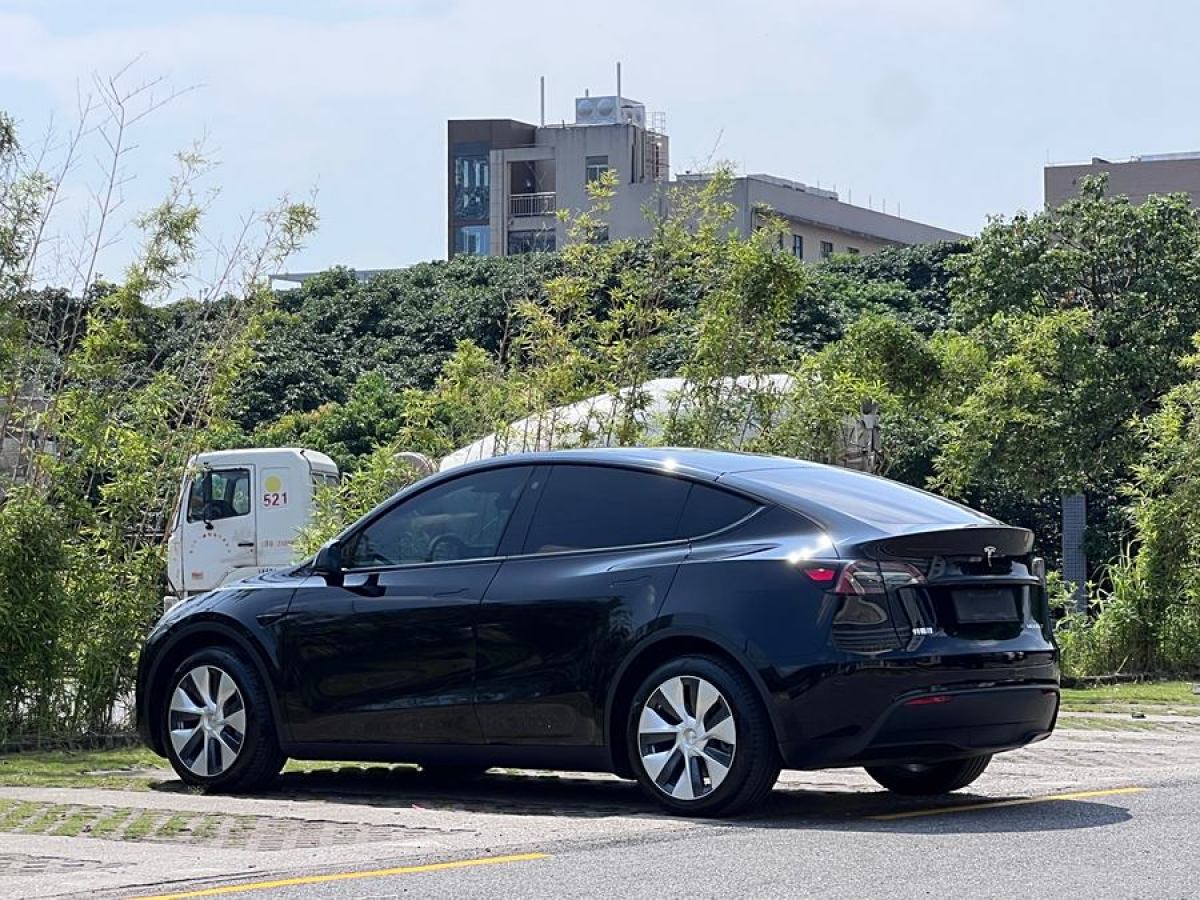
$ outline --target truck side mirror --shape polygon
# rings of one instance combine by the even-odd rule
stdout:
[[[328,583],[336,585],[341,584],[343,576],[342,559],[342,544],[335,539],[328,542],[319,549],[314,559],[312,566],[313,573],[325,576]]]

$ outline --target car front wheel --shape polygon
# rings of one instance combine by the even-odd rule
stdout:
[[[656,669],[644,680],[635,695],[628,724],[628,750],[637,779],[645,794],[674,813],[698,816],[730,815],[755,807],[767,797],[779,775],[780,762],[771,724],[756,690],[745,674],[723,660],[702,655],[679,658]]]
[[[965,759],[926,763],[917,763],[866,767],[867,773],[882,786],[892,792],[907,795],[929,795],[946,793],[963,788],[975,781],[987,767],[992,755],[982,755]]]
[[[236,654],[221,648],[210,648],[191,655],[173,673],[164,708],[165,745],[171,765],[184,783],[215,791],[247,791],[265,786],[279,774],[285,759],[280,751],[265,689],[254,668]]]

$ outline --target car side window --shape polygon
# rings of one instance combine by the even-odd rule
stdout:
[[[693,484],[680,521],[679,536],[691,538],[698,537],[723,529],[743,519],[760,506],[756,501],[724,490],[700,484]]]
[[[426,490],[392,508],[350,539],[344,554],[344,567],[358,568],[473,559],[494,556],[505,529],[531,471],[528,465],[495,469],[461,477]]]
[[[203,521],[207,522],[246,515],[250,513],[250,470],[245,468],[207,470],[196,474],[192,479],[189,492],[187,522]]]
[[[650,544],[674,539],[690,486],[686,480],[672,476],[602,466],[553,465],[525,541],[524,552],[533,553]]]

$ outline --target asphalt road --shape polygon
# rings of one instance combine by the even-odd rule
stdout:
[[[790,897],[1200,897],[1200,783],[1167,777],[1154,784],[1070,792],[1057,799],[957,796],[915,805],[878,793],[840,797],[825,794],[773,803],[785,810],[765,818],[724,823],[692,822],[684,830],[586,842],[559,841],[500,856],[469,856],[437,863],[398,862],[398,871],[371,876],[364,873],[388,868],[376,861],[369,870],[289,874],[300,883],[243,885],[251,890],[231,896],[284,900],[412,896],[436,898],[613,897],[629,898]]]
[[[632,898],[821,897],[1200,897],[1200,786],[1180,784],[1171,790],[936,815],[891,821],[778,821],[702,827],[669,837],[550,852],[547,858],[289,887],[268,892],[273,899],[413,896],[434,898],[603,896]]]
[[[224,897],[267,900],[398,897],[583,897],[630,898],[787,897],[1200,897],[1200,717],[1160,719],[1139,729],[1060,730],[1048,741],[999,757],[970,789],[941,798],[904,798],[882,791],[859,769],[785,773],[759,816],[729,821],[696,821],[665,815],[628,781],[576,773],[497,772],[467,785],[432,781],[409,769],[292,772],[259,796],[231,797],[193,794],[167,774],[150,790],[0,786],[0,801],[52,808],[80,823],[118,814],[144,825],[138,833],[45,833],[45,829],[0,829],[0,900],[38,898]]]

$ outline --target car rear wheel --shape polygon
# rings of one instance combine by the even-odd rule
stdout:
[[[767,713],[752,683],[745,674],[723,660],[704,656],[686,656],[667,663],[650,674],[635,693],[627,729],[628,750],[637,781],[648,796],[672,812],[698,816],[730,815],[753,808],[764,800],[776,782],[780,769],[778,750]]]
[[[266,691],[253,667],[239,656],[220,647],[200,651],[187,658],[173,673],[164,707],[165,746],[171,765],[184,783],[215,791],[247,791],[265,786],[277,776],[286,760],[279,748]]]
[[[988,754],[965,759],[928,763],[917,763],[866,767],[867,773],[883,787],[895,793],[910,795],[927,795],[947,793],[965,787],[975,781],[986,769],[992,757]]]

